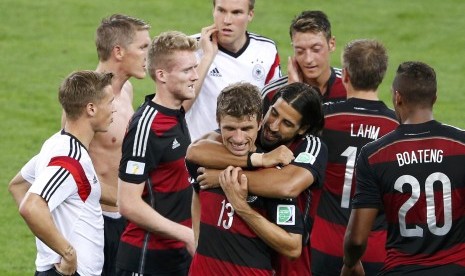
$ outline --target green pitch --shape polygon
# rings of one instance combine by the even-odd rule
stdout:
[[[65,0],[61,1],[45,0],[38,1],[20,0],[1,0],[0,5],[0,154],[0,181],[4,187],[0,191],[2,206],[0,214],[0,245],[0,275],[32,275],[34,271],[35,248],[33,236],[17,213],[17,209],[7,191],[7,183],[29,158],[38,152],[43,141],[59,129],[61,112],[57,99],[57,90],[61,80],[73,70],[95,69],[97,61],[94,43],[94,32],[101,19],[113,13],[123,13],[142,18],[150,23],[152,37],[165,30],[178,30],[190,34],[199,32],[202,27],[211,24],[212,0],[187,0],[153,1],[149,0],[125,1]],[[358,38],[373,38],[382,41],[387,47],[390,58],[387,76],[380,89],[381,97],[390,105],[390,84],[398,64],[407,60],[421,60],[433,66],[437,72],[439,85],[438,101],[435,110],[435,118],[443,122],[465,128],[465,114],[460,108],[465,101],[465,58],[465,37],[462,32],[465,27],[465,1],[455,0],[437,1],[433,0],[411,1],[398,0],[384,1],[377,0],[369,1],[355,0],[351,1],[305,0],[256,0],[255,18],[248,30],[275,39],[282,61],[282,69],[285,74],[287,57],[292,53],[288,31],[291,19],[303,9],[319,9],[325,11],[330,18],[337,41],[337,49],[332,58],[334,66],[340,66],[340,51],[348,41]],[[135,91],[134,107],[142,102],[144,95],[153,92],[152,82],[148,78],[144,80],[132,80]]]

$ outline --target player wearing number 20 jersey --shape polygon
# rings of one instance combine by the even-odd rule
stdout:
[[[398,275],[402,274],[428,276],[433,275],[465,275],[465,169],[465,131],[431,120],[425,123],[400,125],[396,130],[362,148],[357,163],[357,186],[353,201],[353,208],[375,208],[384,209],[388,224],[386,249],[387,255],[381,275]]]
[[[317,275],[339,275],[343,262],[343,241],[350,214],[350,200],[354,190],[354,169],[356,158],[362,147],[367,143],[377,139],[390,132],[398,126],[398,122],[393,111],[386,106],[382,101],[368,100],[357,98],[349,98],[347,101],[324,105],[325,117],[325,124],[322,137],[328,148],[328,161],[323,189],[319,189],[314,192],[314,202],[313,206],[317,206],[311,238],[312,256],[312,272]],[[381,267],[385,257],[384,247],[386,235],[384,221],[384,215],[380,214],[369,238],[367,252],[362,259],[365,271],[369,275],[375,274]]]

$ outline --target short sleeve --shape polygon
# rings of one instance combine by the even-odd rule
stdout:
[[[35,180],[35,171],[37,163],[38,157],[38,155],[36,155],[33,157],[22,167],[21,172],[21,176],[28,182],[32,184]]]
[[[309,171],[313,176],[315,180],[312,187],[322,187],[324,181],[324,177],[327,163],[328,155],[328,151],[326,146],[320,138],[312,135],[307,135],[309,136],[304,137],[302,141],[293,151],[295,158],[291,164],[301,167]]]

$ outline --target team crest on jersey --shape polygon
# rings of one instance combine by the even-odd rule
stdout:
[[[301,152],[297,157],[295,160],[295,162],[301,163],[312,164],[314,163],[316,158],[312,155],[309,153],[305,152]]]
[[[128,161],[125,172],[128,174],[137,175],[143,175],[145,168],[145,163],[134,161]]]
[[[295,205],[285,205],[279,204],[277,207],[277,215],[276,224],[279,225],[295,225]]]
[[[252,73],[254,79],[258,81],[260,81],[264,79],[265,77],[265,70],[263,66],[262,67],[263,61],[257,59],[253,62],[252,62],[254,65]]]

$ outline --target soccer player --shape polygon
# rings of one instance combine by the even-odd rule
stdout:
[[[213,0],[213,24],[202,29],[201,34],[195,36],[200,40],[202,50],[198,53],[201,58],[199,66],[199,80],[196,86],[196,98],[183,104],[187,111],[186,117],[192,140],[196,140],[204,134],[213,131],[218,127],[215,117],[216,100],[221,90],[229,84],[241,81],[245,81],[255,85],[261,89],[264,85],[281,76],[279,55],[274,41],[259,35],[248,32],[247,27],[254,17],[254,8],[255,0]]]
[[[395,129],[398,125],[395,113],[379,100],[377,90],[382,81],[388,66],[388,56],[385,48],[379,41],[363,39],[349,42],[345,47],[342,54],[342,80],[347,92],[347,101],[324,105],[325,121],[322,138],[328,148],[328,161],[323,189],[314,192],[313,205],[317,209],[311,236],[311,262],[313,275],[340,275],[343,259],[343,240],[350,213],[350,201],[353,194],[354,186],[353,182],[356,157],[362,147],[367,143],[377,139]],[[386,228],[384,222],[384,216],[381,211],[370,234],[366,253],[362,259],[366,275],[376,275],[380,269],[386,255],[384,248],[386,237]]]
[[[113,76],[110,72],[105,74],[92,71],[79,71],[71,74],[64,80],[59,89],[59,100],[65,113],[66,127],[51,137],[44,143],[40,152],[23,168],[25,180],[32,184],[21,203],[19,211],[36,238],[37,253],[36,264],[36,276],[53,275],[101,275],[104,259],[103,251],[104,240],[102,210],[99,203],[101,191],[99,180],[88,152],[89,145],[95,133],[108,131],[115,111],[111,80]]]
[[[142,20],[121,14],[115,14],[107,18],[103,19],[96,32],[96,45],[99,61],[96,72],[112,72],[114,76],[112,82],[113,91],[115,98],[114,103],[117,111],[113,117],[114,122],[106,133],[96,133],[89,147],[89,152],[101,183],[102,193],[101,204],[104,218],[105,234],[105,261],[102,276],[115,276],[116,254],[121,234],[125,226],[125,220],[120,214],[116,205],[119,161],[121,157],[121,147],[126,127],[121,126],[126,126],[134,112],[132,104],[133,96],[133,90],[129,78],[134,77],[140,79],[146,76],[146,59],[150,39],[149,32],[150,26]],[[23,179],[27,177],[19,173],[10,184],[10,190],[14,190],[15,200],[18,206],[31,184]],[[62,127],[65,123],[64,113],[62,119]],[[29,178],[34,176],[30,174]]]
[[[308,241],[310,228],[309,221],[310,192],[309,187],[322,187],[327,158],[327,148],[318,136],[323,126],[324,120],[320,95],[317,90],[303,83],[292,83],[281,88],[272,100],[272,104],[264,118],[259,135],[258,145],[265,151],[287,147],[291,150],[296,159],[288,158],[285,151],[283,151],[283,166],[268,168],[257,171],[243,171],[247,177],[249,192],[255,195],[273,198],[291,198],[298,197],[297,204],[303,215],[304,225],[303,243],[301,256],[294,261],[280,255],[276,255],[273,265],[277,275],[311,275],[310,266],[310,250]],[[231,154],[221,145],[203,140],[191,145],[192,149],[187,156],[188,159],[207,168],[225,168],[229,165],[245,168],[247,164],[257,166],[265,165],[265,155],[255,153],[244,156],[235,156]],[[214,187],[218,179],[219,171],[210,169],[200,169],[201,174],[198,179],[203,189]]]
[[[290,26],[290,37],[294,52],[294,56],[289,58],[288,63],[288,75],[281,78],[269,84],[262,89],[262,93],[264,110],[267,110],[274,95],[279,88],[289,83],[298,82],[302,82],[318,88],[322,96],[323,102],[345,100],[346,98],[346,92],[341,80],[341,69],[330,67],[330,54],[336,49],[336,40],[331,31],[331,24],[326,14],[321,11],[304,11],[294,18]]]
[[[102,276],[114,276],[116,272],[116,256],[120,238],[126,223],[116,207],[119,162],[121,158],[121,149],[126,127],[134,111],[132,104],[133,100],[133,89],[129,80],[132,76],[140,80],[146,76],[146,63],[148,48],[150,44],[149,25],[142,20],[122,14],[115,14],[107,18],[103,19],[96,31],[96,45],[99,61],[96,71],[101,72],[112,72],[114,76],[112,83],[115,100],[116,111],[114,118],[114,122],[107,133],[100,133],[95,136],[90,145],[89,152],[102,185],[102,199],[101,203],[104,217],[105,233],[105,261]]]
[[[403,62],[398,68],[392,86],[392,97],[395,110],[401,124],[396,130],[362,148],[356,164],[356,189],[352,205],[352,210],[344,241],[344,264],[341,275],[363,275],[363,266],[360,259],[364,252],[370,231],[380,209],[384,210],[388,224],[386,248],[387,254],[383,267],[379,275],[465,275],[465,227],[463,220],[465,209],[463,202],[465,195],[465,171],[462,166],[465,162],[465,131],[443,124],[433,119],[433,106],[437,97],[437,85],[435,70],[423,62]]]
[[[194,236],[191,227],[191,208],[192,191],[184,161],[186,150],[191,142],[184,117],[183,101],[194,97],[194,85],[198,78],[196,68],[198,63],[195,54],[197,47],[197,41],[179,32],[164,32],[154,38],[148,52],[148,71],[155,84],[156,94],[148,96],[145,103],[133,115],[123,142],[122,158],[120,163],[118,201],[121,214],[129,221],[122,235],[117,255],[117,275],[123,276],[132,275],[186,275],[194,252]]]
[[[294,199],[271,199],[247,194],[247,179],[245,175],[238,179],[241,169],[230,166],[220,176],[221,187],[201,191],[198,183],[194,181],[193,185],[195,190],[192,210],[193,224],[198,246],[190,270],[190,275],[273,275],[270,248],[275,250],[291,258],[295,258],[300,255],[302,244],[302,217]],[[235,83],[224,88],[218,97],[216,115],[223,145],[232,154],[236,156],[246,156],[249,152],[258,150],[255,144],[262,116],[262,109],[260,91],[256,86],[248,83]],[[185,161],[193,179],[197,178],[198,165]]]

